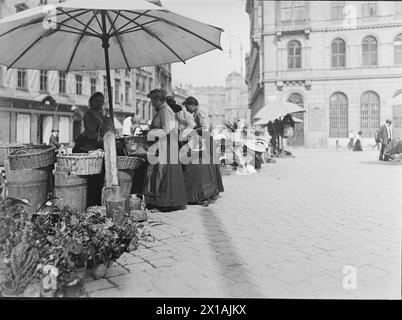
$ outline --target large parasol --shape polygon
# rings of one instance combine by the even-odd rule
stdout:
[[[7,17],[0,20],[0,63],[8,67],[47,70],[74,71],[83,70],[106,70],[110,116],[114,119],[111,88],[110,69],[126,69],[178,62],[184,62],[188,59],[215,49],[221,49],[220,40],[222,29],[186,17],[143,0],[71,0],[52,6],[35,7]]]

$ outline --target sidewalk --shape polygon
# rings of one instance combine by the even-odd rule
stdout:
[[[155,242],[145,242],[141,248],[120,258],[106,279],[88,282],[85,286],[87,297],[244,297],[311,298],[370,298],[399,299],[401,295],[401,222],[400,211],[402,200],[400,193],[402,185],[402,167],[376,161],[376,152],[355,152],[297,149],[289,149],[297,157],[278,159],[276,164],[266,164],[261,173],[248,176],[224,176],[225,191],[217,202],[206,208],[190,205],[187,210],[169,213],[150,213],[151,234],[155,237]],[[356,289],[344,290],[343,282],[350,268],[344,266],[351,266],[356,272]]]

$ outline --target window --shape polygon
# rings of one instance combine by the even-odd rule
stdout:
[[[40,71],[40,91],[48,91],[48,75],[47,71]]]
[[[130,104],[130,92],[131,86],[130,82],[126,81],[128,82],[125,82],[125,102],[126,104]]]
[[[363,3],[362,6],[362,16],[365,17],[371,17],[376,16],[377,6],[376,1],[368,1],[370,2]]]
[[[397,15],[401,15],[402,13],[402,1],[396,1],[395,4],[395,14]]]
[[[369,37],[364,38],[362,44],[362,53],[363,65],[366,66],[373,66],[378,64],[377,49],[377,42],[375,38],[371,36],[367,36]]]
[[[139,77],[137,74],[136,81],[136,92],[139,93],[140,86]]]
[[[398,104],[400,105],[393,105],[392,108],[392,117],[393,115],[392,122],[393,120],[392,125],[394,129],[394,137],[397,138],[402,138],[402,104]],[[398,95],[402,94],[402,90],[398,90],[394,95],[395,98]]]
[[[346,63],[346,55],[345,42],[341,39],[336,39],[332,42],[331,47],[331,59],[332,67],[345,67]]]
[[[90,89],[91,95],[95,93],[96,92],[97,80],[96,78],[91,78],[90,83],[91,87]]]
[[[40,0],[40,5],[47,5],[48,1],[46,0]]]
[[[399,35],[395,38],[394,43],[394,63],[397,64],[402,64],[402,35]]]
[[[148,103],[144,102],[143,101],[142,114],[142,119],[145,120],[146,120],[146,109],[147,105],[146,104]]]
[[[301,21],[305,20],[305,1],[281,1],[280,4],[280,18],[281,22],[290,22]]]
[[[103,78],[103,90],[105,101],[108,101],[108,93],[107,78],[105,75]]]
[[[120,103],[120,81],[119,79],[115,79],[115,103]]]
[[[23,89],[27,89],[27,73],[25,69],[18,69],[17,72],[17,88]]]
[[[59,131],[60,129],[59,138],[59,142],[62,143],[69,143],[70,139],[69,131],[70,125],[70,118],[65,116],[60,116],[59,121]]]
[[[59,93],[64,94],[66,93],[66,73],[64,72],[59,72]]]
[[[17,142],[22,143],[27,143],[25,144],[31,143],[31,118],[30,114],[23,114],[19,113],[17,116],[17,136],[16,138]]]
[[[329,138],[348,138],[348,100],[346,95],[342,93],[338,92],[331,95],[330,99],[329,114]]]
[[[146,91],[146,87],[145,80],[144,78],[142,85],[142,92],[145,93]]]
[[[139,106],[140,102],[138,99],[136,102],[136,113],[135,111],[136,115],[139,115]]]
[[[149,79],[149,91],[153,90],[152,89],[152,79]]]
[[[339,20],[343,19],[344,15],[343,10],[345,6],[345,1],[332,1],[331,4],[331,18],[335,20]]]
[[[301,67],[301,46],[299,42],[294,40],[289,42],[288,47],[288,68],[291,69],[300,69]]]
[[[148,105],[148,112],[149,116],[148,119],[152,119],[152,106],[150,102]]]
[[[366,137],[368,138],[373,137],[376,131],[380,125],[380,99],[377,93],[372,91],[368,91],[362,95],[361,100],[361,107],[360,114],[362,137]]]
[[[82,95],[82,76],[80,75],[76,75],[76,94],[78,95]]]

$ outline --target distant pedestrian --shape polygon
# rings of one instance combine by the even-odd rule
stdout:
[[[388,144],[392,141],[393,137],[391,125],[392,125],[392,121],[389,119],[387,119],[385,124],[380,127],[379,132],[379,138],[381,141],[381,147],[379,156],[379,160],[382,161],[389,161],[388,157],[384,157],[384,152]]]
[[[353,150],[354,146],[354,136],[353,131],[350,131],[349,136],[349,141],[347,147],[348,150]]]
[[[353,151],[363,151],[361,142],[360,138],[361,138],[362,131],[360,131],[357,134],[356,138],[355,136],[355,145],[354,143]]]
[[[61,145],[59,142],[59,130],[55,129],[52,129],[51,134],[49,138],[49,144],[50,146],[54,146],[56,149],[60,149]]]

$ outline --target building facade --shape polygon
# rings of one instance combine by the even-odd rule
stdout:
[[[248,89],[243,77],[239,72],[234,71],[227,76],[225,80],[225,105],[224,110],[225,120],[233,122],[242,119],[247,126],[251,125],[250,124],[250,110],[248,104]]]
[[[0,65],[0,141],[7,143],[13,142],[30,143],[47,143],[53,125],[60,129],[60,142],[66,144],[72,144],[74,115],[71,109],[74,105],[85,112],[87,108],[90,95],[97,91],[104,93],[106,101],[108,98],[105,71],[92,71],[72,72],[46,71],[23,69],[8,69]],[[147,94],[152,88],[162,88],[171,93],[171,65],[161,65],[161,66],[137,68],[130,70],[111,70],[112,90],[113,102],[117,123],[122,122],[126,117],[135,113],[140,115],[144,121],[151,120],[154,112]],[[37,5],[53,4],[61,1],[50,1],[37,1],[1,0],[0,5],[0,18]],[[40,103],[46,95],[51,95],[58,104],[56,108]],[[108,103],[105,103],[106,112],[108,112]]]
[[[260,108],[271,103],[289,101],[300,105],[306,110],[303,123],[297,125],[296,135],[287,143],[312,147],[328,147],[337,144],[346,145],[349,132],[362,131],[363,144],[373,143],[375,130],[388,118],[393,119],[395,137],[402,137],[402,105],[393,106],[386,102],[402,91],[402,3],[394,1],[274,1],[247,0],[246,10],[250,18],[250,51],[246,58],[247,82],[249,89],[249,102],[252,118]]]

